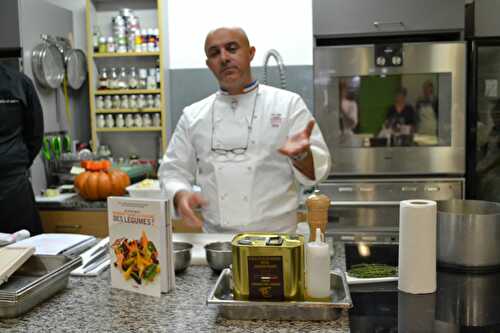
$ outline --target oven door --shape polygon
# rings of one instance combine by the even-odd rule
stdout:
[[[463,42],[438,42],[434,43],[413,43],[401,44],[400,49],[401,58],[396,65],[383,67],[378,59],[379,45],[336,46],[316,47],[314,51],[314,76],[315,116],[330,149],[333,162],[331,174],[337,176],[380,175],[463,175],[465,171],[465,102],[466,48]]]

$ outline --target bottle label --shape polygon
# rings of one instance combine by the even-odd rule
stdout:
[[[249,285],[249,299],[254,300],[261,300],[265,299],[270,300],[276,300],[283,301],[284,299],[283,259],[282,256],[249,256],[248,259]]]

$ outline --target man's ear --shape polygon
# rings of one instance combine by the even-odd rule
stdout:
[[[255,55],[256,51],[255,47],[251,46],[253,47],[250,47],[250,61],[252,61]]]

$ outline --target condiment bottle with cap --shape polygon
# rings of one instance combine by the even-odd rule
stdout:
[[[305,246],[305,274],[306,296],[306,300],[328,300],[331,294],[330,285],[330,264],[329,245],[322,240],[322,234],[319,227],[315,229],[315,241],[307,243]]]
[[[306,201],[307,213],[307,220],[309,224],[310,228],[310,240],[314,241],[316,236],[315,232],[316,228],[320,228],[321,232],[325,233],[328,220],[328,211],[330,204],[330,198],[324,194],[320,193],[320,190],[315,190],[313,194],[308,197]]]

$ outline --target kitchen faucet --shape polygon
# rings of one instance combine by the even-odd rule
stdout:
[[[274,57],[278,65],[278,69],[280,76],[281,89],[286,89],[286,78],[285,67],[281,56],[278,51],[274,49],[270,49],[265,55],[264,58],[264,62],[263,66],[264,70],[264,76],[263,83],[267,85],[267,70],[268,62],[271,57]]]

